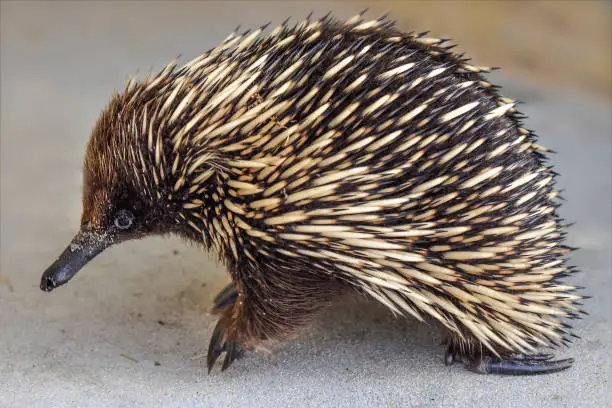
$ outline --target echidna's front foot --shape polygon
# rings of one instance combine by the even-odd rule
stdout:
[[[243,355],[244,349],[238,343],[234,335],[231,335],[229,323],[229,315],[226,313],[218,322],[215,328],[209,344],[207,359],[208,372],[210,373],[215,363],[222,353],[226,353],[221,370],[223,371],[227,369],[235,360]]]
[[[505,359],[492,356],[482,352],[471,354],[458,350],[451,344],[447,350],[445,356],[445,363],[449,365],[455,362],[463,362],[466,367],[471,371],[482,374],[519,375],[532,375],[552,373],[564,370],[570,367],[574,362],[574,358],[552,361],[553,355],[547,354],[528,355],[517,353],[508,354]]]

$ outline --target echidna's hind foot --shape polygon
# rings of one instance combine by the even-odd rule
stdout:
[[[242,346],[230,335],[228,314],[225,314],[218,322],[215,328],[209,344],[207,356],[207,362],[208,372],[210,373],[215,363],[222,353],[226,353],[221,370],[224,371],[238,358],[242,357],[244,350]]]
[[[213,301],[214,305],[212,311],[213,314],[218,314],[224,311],[230,307],[235,303],[238,298],[238,294],[233,283],[230,283],[221,290],[216,296]]]
[[[445,364],[450,365],[456,362],[460,362],[464,363],[465,367],[471,371],[482,374],[519,375],[532,375],[553,373],[567,369],[574,363],[574,359],[569,359],[550,361],[554,356],[550,354],[544,354],[528,355],[517,353],[511,353],[501,358],[493,356],[486,351],[478,351],[463,349],[450,342],[445,355]]]
[[[574,363],[574,359],[569,359],[550,361],[548,355],[542,355],[526,356],[526,358],[519,360],[497,358],[484,355],[478,357],[465,364],[467,368],[477,373],[484,374],[519,375],[532,375],[553,373],[567,369]]]

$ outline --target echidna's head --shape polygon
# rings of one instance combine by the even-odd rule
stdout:
[[[126,105],[130,93],[114,96],[109,105],[101,115],[92,133],[86,152],[83,173],[83,210],[79,231],[61,255],[44,273],[41,280],[41,290],[49,291],[68,282],[84,266],[97,255],[110,246],[128,240],[140,238],[154,234],[172,233],[176,226],[173,216],[173,211],[177,204],[160,194],[164,187],[152,191],[144,187],[143,183],[154,184],[152,174],[145,174],[141,149],[145,148],[140,133],[141,129],[134,125],[134,118],[143,113],[142,106]]]

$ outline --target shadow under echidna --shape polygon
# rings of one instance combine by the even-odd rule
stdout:
[[[315,21],[307,20],[292,27],[283,24],[266,35],[262,29],[229,36],[222,44],[179,68],[174,63],[142,82],[130,81],[122,94],[115,94],[95,125],[85,156],[82,226],[70,245],[44,273],[40,287],[47,292],[68,282],[82,267],[108,246],[156,234],[177,234],[217,252],[231,274],[232,283],[216,297],[214,310],[221,315],[208,348],[208,371],[224,353],[223,370],[244,352],[287,338],[309,323],[331,301],[351,289],[378,300],[395,314],[436,318],[448,331],[447,365],[459,360],[475,372],[522,375],[554,372],[570,367],[572,359],[554,361],[538,351],[568,343],[570,334],[566,321],[579,316],[581,295],[560,280],[574,271],[566,262],[570,248],[563,244],[566,228],[556,211],[555,173],[544,162],[546,149],[536,144],[534,133],[523,128],[513,100],[505,98],[481,75],[490,68],[471,66],[464,57],[452,53],[447,41],[398,31],[386,18],[366,21],[359,15],[343,23],[328,17]]]

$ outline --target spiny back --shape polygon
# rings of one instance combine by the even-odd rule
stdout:
[[[375,126],[378,133],[403,126],[418,119],[421,128],[435,117],[452,112],[453,107],[475,108],[465,103],[480,101],[480,109],[469,112],[462,120],[504,103],[476,73],[487,68],[472,67],[443,47],[441,40],[403,34],[392,28],[392,23],[381,20],[366,22],[358,20],[341,24],[329,19],[304,23],[291,28],[282,25],[265,37],[260,37],[263,27],[253,33],[240,35],[233,34],[218,47],[202,55],[178,70],[171,64],[159,74],[140,83],[130,82],[125,92],[111,103],[116,115],[122,118],[122,129],[109,136],[101,135],[102,139],[111,139],[113,149],[131,160],[123,146],[146,147],[154,157],[143,157],[143,163],[160,175],[162,163],[176,168],[173,174],[188,174],[189,164],[199,158],[199,149],[219,150],[222,146],[227,156],[256,157],[282,147],[278,137],[251,149],[240,150],[240,146],[224,146],[261,132],[276,135],[287,124],[294,125],[283,130],[287,133],[298,128],[302,131],[326,126],[339,132],[358,130],[361,125]],[[388,123],[388,117],[397,117],[396,123]],[[293,144],[289,149],[298,150],[301,146]],[[450,123],[452,114],[444,117]]]

